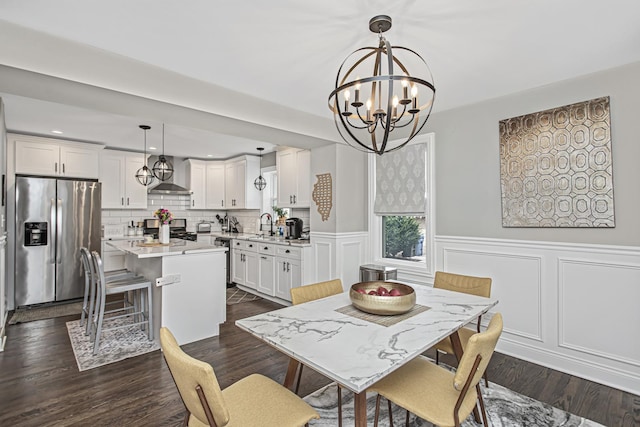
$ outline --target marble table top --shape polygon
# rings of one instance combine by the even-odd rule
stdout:
[[[322,299],[265,313],[236,321],[236,325],[291,357],[308,366],[356,393],[361,393],[373,384],[487,311],[497,304],[497,300],[433,288],[429,286],[412,285],[416,292],[416,303],[431,308],[392,326],[383,326],[335,311],[350,304],[348,292]]]
[[[215,252],[226,252],[229,248],[214,246],[208,244],[200,243],[178,239],[170,239],[169,245],[165,246],[140,246],[145,243],[142,238],[137,240],[112,240],[106,241],[106,244],[124,252],[132,254],[140,258],[148,258],[183,255],[192,253]]]

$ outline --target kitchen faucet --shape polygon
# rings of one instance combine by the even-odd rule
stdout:
[[[265,213],[260,216],[260,230],[258,231],[262,231],[263,227],[262,219],[265,215],[269,221],[270,228],[269,231],[269,235],[272,236],[274,235],[273,227],[273,223],[271,214],[267,213]]]

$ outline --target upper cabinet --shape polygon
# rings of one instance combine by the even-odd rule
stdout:
[[[207,162],[206,167],[206,185],[205,204],[207,209],[222,209],[226,208],[225,201],[225,163],[221,161],[216,161],[214,162]]]
[[[206,209],[206,186],[207,182],[206,175],[206,161],[187,159],[187,185],[192,194],[191,195],[191,201],[189,207],[192,209]]]
[[[305,208],[310,207],[310,150],[292,149],[279,150],[276,154],[276,160],[278,179],[278,207]]]
[[[260,175],[260,158],[251,156],[244,156],[232,159],[225,162],[225,209],[260,209],[262,200],[261,192],[254,187],[254,180]]]
[[[17,174],[24,174],[60,177],[98,179],[99,153],[105,147],[95,144],[87,144],[40,137],[17,135],[10,135],[15,142],[15,170]]]
[[[139,183],[135,176],[136,172],[144,165],[145,159],[144,154],[111,150],[103,150],[100,154],[99,180],[102,184],[102,208],[107,209],[147,209],[147,188]]]

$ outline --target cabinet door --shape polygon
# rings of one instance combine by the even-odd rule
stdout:
[[[246,162],[245,160],[235,163],[235,190],[234,203],[233,208],[241,209],[245,208],[246,192]]]
[[[257,290],[267,295],[271,296],[275,296],[275,257],[267,255],[259,254],[259,271],[260,281],[259,279]]]
[[[26,141],[16,140],[15,151],[15,172],[19,173],[40,175],[49,176],[56,176],[60,174],[61,168],[59,162],[59,145],[52,143],[39,143]]]
[[[225,166],[225,207],[228,209],[232,209],[235,203],[234,199],[236,196],[236,167],[235,163],[226,163]]]
[[[293,198],[296,191],[296,159],[294,150],[285,150],[277,152],[276,157],[277,162],[278,186],[278,207],[290,207],[294,206]]]
[[[130,154],[126,156],[125,163],[125,173],[124,177],[125,189],[125,208],[136,209],[147,209],[147,187],[140,184],[135,177],[137,171],[144,166],[144,154]]]
[[[310,169],[311,171],[310,158],[311,152],[308,150],[299,150],[296,154],[296,176],[297,190],[295,194],[294,203],[294,207],[310,207],[311,185]]]
[[[302,284],[302,276],[301,261],[298,259],[289,259],[288,261],[287,270],[290,276],[290,288],[300,287]],[[289,298],[286,299],[290,302],[290,291],[289,294]]]
[[[189,168],[189,188],[191,192],[191,201],[189,205],[190,209],[204,209],[205,207],[206,166],[204,162],[190,161]]]
[[[99,172],[99,180],[102,184],[102,209],[116,209],[125,207],[125,186],[124,177],[126,172],[125,157],[122,153],[106,150],[100,153]]]
[[[207,209],[225,209],[225,165],[222,163],[214,163],[212,164],[208,164],[206,168],[206,188],[205,203]]]
[[[259,271],[259,258],[257,252],[245,252],[244,262],[246,267],[245,272],[245,286],[253,289],[257,289],[260,278]]]
[[[237,284],[245,285],[245,272],[244,255],[244,251],[232,249],[231,260],[231,281]]]
[[[87,178],[91,179],[98,178],[99,162],[99,151],[92,149],[88,149],[80,147],[62,145],[60,148],[60,160],[61,166],[59,169],[62,176],[68,177]]]

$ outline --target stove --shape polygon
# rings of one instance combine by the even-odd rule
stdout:
[[[174,238],[191,241],[197,241],[197,234],[193,232],[187,232],[187,226],[186,219],[174,219],[169,223],[170,234],[170,238]],[[144,234],[149,234],[153,235],[154,239],[158,238],[160,222],[156,219],[146,219],[144,222]]]

